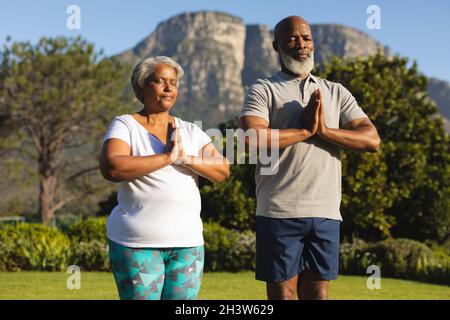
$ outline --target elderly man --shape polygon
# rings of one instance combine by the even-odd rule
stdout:
[[[279,154],[278,172],[272,175],[261,175],[261,165],[257,165],[256,180],[257,207],[256,214],[256,279],[266,282],[268,299],[294,299],[296,294],[301,299],[328,299],[329,280],[337,279],[339,256],[339,243],[341,188],[341,166],[338,148],[371,152],[378,152],[381,143],[376,129],[348,90],[342,85],[312,75],[314,46],[310,25],[302,17],[290,16],[280,21],[275,27],[273,47],[279,56],[281,70],[271,77],[257,80],[247,93],[242,111],[239,116],[239,127],[246,130],[264,131],[267,141],[258,140],[258,145],[263,143],[270,148],[273,130],[278,130]]]

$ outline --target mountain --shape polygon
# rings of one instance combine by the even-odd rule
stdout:
[[[217,12],[205,12],[191,13],[187,12],[172,18],[159,24],[155,31],[133,48],[118,56],[122,61],[134,64],[145,57],[163,55],[172,57],[184,68],[185,74],[175,109],[175,113],[190,121],[199,120],[199,114],[206,125],[212,125],[224,121],[237,114],[241,106],[244,93],[241,77],[241,72],[244,67],[244,50],[246,34],[246,27],[240,18]]]
[[[450,83],[434,78],[429,78],[427,90],[431,99],[435,101],[435,102],[439,108],[441,113],[444,118],[445,127],[447,132],[450,133]]]
[[[185,74],[174,113],[190,121],[202,119],[204,128],[216,125],[235,117],[241,108],[245,89],[254,82],[257,78],[270,75],[280,69],[277,55],[272,48],[273,31],[264,25],[245,25],[241,18],[221,12],[201,11],[183,13],[160,23],[153,32],[132,48],[116,56],[121,61],[133,65],[145,57],[161,55],[171,56],[184,68]],[[320,63],[328,61],[332,56],[347,57],[358,57],[372,55],[378,52],[389,55],[391,50],[363,32],[343,25],[331,24],[311,24],[315,46],[315,62]],[[450,120],[450,83],[431,78],[428,89],[432,99],[437,103],[444,117]]]

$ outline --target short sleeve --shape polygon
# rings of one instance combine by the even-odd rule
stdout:
[[[339,84],[339,88],[340,96],[339,100],[340,108],[340,127],[342,128],[346,126],[350,121],[367,116],[362,109],[358,104],[356,100],[349,90],[344,87],[343,85]]]
[[[212,142],[211,138],[198,126],[195,124],[193,125],[194,129],[194,145],[196,145],[196,149],[199,151],[205,146],[209,143]]]
[[[256,116],[265,119],[269,124],[269,112],[270,104],[271,100],[269,96],[269,90],[262,82],[257,82],[251,86],[246,95],[244,100],[244,104],[242,110],[239,115],[239,118],[246,116]]]
[[[129,145],[131,146],[131,143],[130,130],[128,127],[127,123],[123,118],[119,117],[115,117],[112,121],[108,130],[104,137],[103,142],[103,143],[107,140],[113,138],[121,139]]]

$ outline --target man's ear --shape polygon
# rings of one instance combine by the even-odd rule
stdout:
[[[274,40],[272,43],[273,48],[277,53],[278,51],[278,45]]]

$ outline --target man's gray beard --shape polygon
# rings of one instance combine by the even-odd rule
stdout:
[[[299,76],[305,76],[309,74],[312,70],[314,67],[314,52],[311,52],[311,53],[308,57],[301,61],[296,60],[290,56],[285,54],[284,53],[280,51],[279,54],[280,59],[286,68],[291,72]]]

